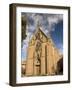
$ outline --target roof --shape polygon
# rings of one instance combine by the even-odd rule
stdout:
[[[51,39],[50,35],[48,36],[42,31],[40,27],[35,31],[35,32],[32,37],[30,41],[28,42],[30,42],[35,35],[40,31],[47,39]]]

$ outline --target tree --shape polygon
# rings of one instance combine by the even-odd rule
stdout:
[[[57,74],[63,74],[63,56],[57,63]]]
[[[23,41],[26,37],[27,36],[26,33],[26,21],[25,17],[21,17],[21,26],[22,26],[21,30],[21,34],[22,38],[21,36],[21,41]]]

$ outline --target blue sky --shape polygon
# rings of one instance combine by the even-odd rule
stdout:
[[[21,52],[21,56],[22,60],[26,60],[27,53],[28,43],[31,38],[35,32],[38,24],[42,30],[47,36],[50,35],[51,36],[53,41],[55,45],[59,50],[62,54],[63,50],[63,15],[61,14],[45,14],[39,13],[41,14],[37,13],[22,13],[22,18],[23,16],[25,20],[26,18],[27,23],[26,28],[26,32],[27,36],[25,40],[23,40],[22,45]]]

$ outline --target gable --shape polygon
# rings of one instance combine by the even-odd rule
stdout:
[[[34,45],[35,44],[36,38],[38,38],[39,37],[42,42],[43,43],[48,41],[48,37],[39,29],[33,36],[29,43],[29,45]]]

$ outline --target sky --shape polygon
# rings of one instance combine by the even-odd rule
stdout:
[[[46,36],[50,35],[57,49],[58,48],[61,54],[62,52],[63,54],[63,15],[61,14],[49,14],[35,13],[22,13],[22,17],[27,21],[26,28],[26,34],[27,36],[25,40],[23,40],[21,50],[21,56],[22,60],[26,60],[27,54],[27,49],[29,40],[30,40],[35,32],[38,25],[39,25],[39,26],[43,32],[44,32]]]

